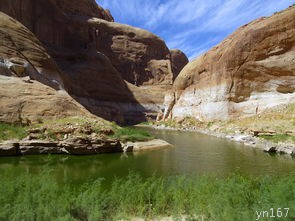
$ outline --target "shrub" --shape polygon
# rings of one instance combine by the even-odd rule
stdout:
[[[240,221],[256,219],[256,211],[280,208],[290,208],[288,217],[283,220],[293,220],[295,216],[294,192],[295,188],[295,176],[275,177],[262,176],[257,178],[243,176],[235,173],[226,178],[219,178],[207,176],[197,177],[175,176],[171,177],[159,177],[153,176],[145,179],[137,174],[131,173],[125,178],[114,179],[110,186],[103,187],[101,178],[77,187],[58,184],[50,171],[44,171],[33,176],[29,174],[23,174],[14,178],[9,171],[1,172],[0,199],[0,220],[37,220],[43,221],[50,220],[127,220],[132,217],[154,218],[155,217],[172,216],[176,218],[182,215],[187,215],[193,217],[203,216],[205,220],[217,220]]]
[[[0,141],[12,139],[21,139],[27,136],[27,128],[20,125],[10,124],[4,123],[0,123]]]
[[[129,141],[133,142],[138,141],[145,141],[153,139],[152,135],[148,132],[142,129],[131,127],[121,127],[123,128],[118,127],[117,129],[116,127],[115,134],[112,136],[124,142]]]
[[[276,143],[281,142],[287,142],[285,141],[294,142],[295,144],[295,136],[286,134],[276,134],[274,135],[259,135],[261,136],[258,136],[262,138]]]

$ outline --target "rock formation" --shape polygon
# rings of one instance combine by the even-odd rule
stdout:
[[[51,59],[48,64],[39,66],[44,71],[44,75],[48,78],[47,72],[51,72],[50,82],[39,81],[48,85],[52,86],[52,82],[56,82],[63,87],[79,102],[93,113],[106,119],[113,120],[120,122],[139,121],[145,118],[144,112],[157,112],[162,108],[163,98],[163,92],[171,87],[177,73],[185,64],[186,57],[180,58],[170,52],[162,39],[146,31],[126,25],[115,23],[109,11],[103,9],[92,0],[83,0],[78,2],[69,0],[29,0],[25,1],[17,0],[13,1],[3,0],[0,4],[0,10],[20,22],[29,29],[32,33],[21,34],[18,27],[12,35],[21,38],[40,40],[45,49],[41,52]],[[157,98],[153,99],[153,93],[149,96],[145,87],[159,85],[156,89]],[[138,86],[145,85],[143,90],[132,85]],[[5,59],[11,59],[12,55],[7,54]],[[24,58],[18,56],[26,61],[22,62],[29,62]],[[1,28],[7,29],[7,25]]]
[[[0,13],[0,70],[1,70],[0,74],[3,75],[21,77],[28,76],[39,81],[44,84],[48,85],[56,89],[62,87],[62,82],[59,69],[53,60],[39,41],[28,29],[18,22],[1,12]]]
[[[175,50],[170,50],[171,58],[172,69],[173,75],[173,81],[175,80],[185,65],[189,62],[187,56],[181,51],[177,49],[173,49]]]
[[[83,106],[79,104],[64,91],[61,90],[57,91],[52,88],[38,82],[23,78],[9,77],[0,75],[0,122],[15,123],[27,123],[36,122],[40,119],[42,120],[60,118],[71,116],[83,116],[94,117]]]
[[[244,116],[258,114],[268,108],[295,101],[295,8],[294,6],[268,17],[264,17],[256,20],[240,28],[228,37],[222,42],[203,55],[186,65],[174,82],[173,91],[166,96],[165,101],[165,109],[164,118],[182,118],[186,116],[192,116],[198,119],[207,121],[218,120],[224,120]]]
[[[46,109],[55,108],[49,111],[51,115],[62,116],[67,116],[67,112],[66,108],[68,101],[64,100],[65,106],[57,106],[63,103],[61,96],[59,96],[59,104],[54,105],[56,95],[61,93],[44,86],[47,85],[57,90],[61,89],[65,86],[68,91],[75,91],[81,95],[88,96],[86,88],[74,82],[84,81],[88,80],[88,86],[93,88],[99,86],[100,93],[104,95],[105,99],[111,99],[115,101],[115,95],[119,95],[127,101],[133,97],[125,83],[104,55],[96,53],[86,62],[81,61],[72,66],[78,73],[84,70],[89,66],[96,70],[92,76],[82,75],[81,79],[65,75],[59,68],[53,59],[35,36],[24,26],[5,14],[0,12],[0,75],[19,77],[23,77],[28,76],[27,81],[36,80],[44,84],[26,84],[18,79],[6,78],[1,79],[1,85],[3,84],[1,91],[1,116],[0,114],[1,121],[12,122],[17,120],[19,104],[23,102],[28,103],[34,103],[34,105],[28,105],[25,107],[26,113],[26,118],[36,118],[45,115],[42,113],[44,104]],[[101,85],[92,81],[92,77],[100,78],[100,73],[110,76],[103,76],[100,81]],[[124,117],[116,113],[116,116],[109,116],[119,121]],[[110,81],[117,82],[117,84],[110,87]],[[21,96],[22,91],[26,91],[27,96]],[[100,111],[102,117],[109,118],[103,115],[104,111]],[[43,100],[35,100],[39,97]],[[40,109],[34,109],[39,105]],[[105,94],[106,90],[110,93]],[[41,93],[44,88],[45,92]],[[68,105],[69,112],[71,109]],[[45,98],[48,94],[48,99]]]
[[[124,129],[102,119],[84,114],[83,116],[76,116],[64,118],[52,119],[48,121],[32,124],[23,131],[23,135],[11,140],[7,136],[4,140],[0,139],[0,156],[34,155],[41,154],[62,154],[83,155],[87,155],[107,153],[132,152],[171,147],[171,145],[165,141],[157,139],[154,139],[150,136],[140,137],[140,141],[135,142],[133,137],[133,142],[128,141],[128,137],[119,135],[118,132]],[[0,76],[0,78],[10,78],[6,77]],[[8,130],[3,132],[10,132]],[[11,78],[15,80],[17,78]],[[28,105],[29,103],[24,104]]]
[[[138,85],[172,84],[173,72],[172,74],[171,65],[170,52],[163,40],[149,32],[144,30],[126,25],[110,22],[101,19],[93,18],[89,21],[95,32],[94,43],[96,49],[110,58],[111,62],[122,75],[125,80],[133,84]]]

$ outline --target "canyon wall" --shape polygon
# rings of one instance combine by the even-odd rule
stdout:
[[[35,122],[39,119],[45,119],[58,118],[72,116],[83,116],[94,117],[83,106],[79,104],[63,90],[59,90],[64,86],[60,84],[61,80],[59,74],[61,72],[56,64],[36,37],[24,26],[4,13],[0,12],[0,103],[0,122],[17,123],[24,123]]]
[[[20,33],[19,29],[9,35],[15,38],[23,38],[28,40],[33,39],[39,41],[47,58],[45,64],[39,62],[36,70],[41,77],[35,79],[51,87],[64,89],[75,99],[93,113],[106,119],[113,120],[120,122],[141,121],[145,119],[148,112],[155,113],[163,109],[164,91],[171,88],[174,80],[178,73],[187,62],[186,56],[182,53],[170,52],[164,41],[157,36],[144,30],[115,22],[109,11],[103,9],[92,0],[73,1],[69,0],[33,0],[21,1],[1,0],[0,5],[0,10],[28,28],[32,33]],[[0,56],[0,58],[7,60],[17,57],[22,59],[23,64],[30,63],[27,58],[20,55],[16,56],[10,52]],[[0,24],[4,30],[10,27]]]
[[[240,28],[215,47],[191,62],[185,66],[174,82],[173,89],[165,98],[165,108],[164,119],[171,118],[183,118],[187,116],[196,118],[203,121],[226,120],[246,116],[258,114],[266,109],[285,104],[295,101],[295,7],[292,6],[287,9],[271,16],[258,19]]]

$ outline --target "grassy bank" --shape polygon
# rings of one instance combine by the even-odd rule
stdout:
[[[142,129],[139,128],[127,127],[120,128],[122,127],[115,129],[115,131],[113,137],[114,137],[124,142],[129,141],[133,142],[138,141],[145,141],[153,139],[152,135],[148,132]]]
[[[284,142],[295,143],[295,136],[290,135],[286,134],[277,134],[275,135],[262,135],[258,137],[260,137],[266,140],[267,140],[271,141],[275,143]]]
[[[27,133],[27,128],[23,126],[19,125],[12,124],[0,123],[0,141],[2,141],[12,139],[21,139],[27,136],[28,132]]]
[[[123,219],[127,220],[131,217],[143,217],[147,218],[168,216],[172,216],[176,219],[181,215],[202,215],[204,220],[233,221],[239,221],[256,220],[256,211],[283,208],[290,208],[287,218],[274,218],[270,220],[294,220],[295,216],[295,176],[279,177],[259,177],[255,178],[245,177],[238,174],[233,174],[227,178],[218,178],[206,176],[197,178],[179,177],[169,177],[161,178],[153,177],[144,179],[134,173],[123,179],[115,179],[107,190],[102,187],[103,180],[99,179],[79,187],[61,186],[56,182],[51,173],[47,171],[33,176],[26,174],[13,178],[7,170],[5,174],[1,171],[0,200],[0,220],[20,221],[34,220],[47,221],[58,220],[118,220]],[[186,220],[199,220],[190,218]]]
[[[92,135],[98,136],[102,138],[114,138],[118,139],[123,142],[130,141],[145,141],[149,140],[153,138],[149,133],[141,129],[129,127],[120,127],[115,123],[96,118],[70,117],[53,120],[47,120],[45,121],[41,120],[37,123],[27,126],[8,124],[4,123],[0,123],[0,141],[12,139],[21,139],[31,134],[34,139],[49,140],[63,140],[66,135],[74,136],[85,137]]]

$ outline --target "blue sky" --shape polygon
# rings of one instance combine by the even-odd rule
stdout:
[[[145,29],[150,31],[161,37],[166,43],[169,48],[178,48],[185,52],[190,59],[195,58],[223,40],[227,36],[239,27],[259,17],[272,15],[275,12],[282,10],[295,3],[295,0],[97,0],[99,5],[110,10],[116,22],[127,24]]]

